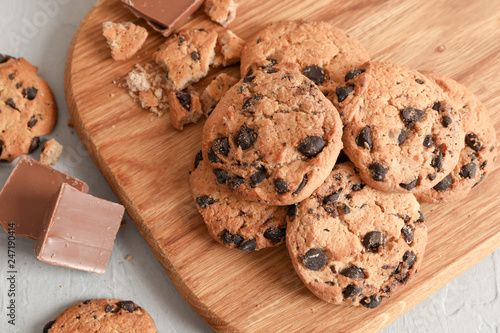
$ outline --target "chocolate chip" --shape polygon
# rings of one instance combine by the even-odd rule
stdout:
[[[17,108],[15,103],[13,99],[12,98],[8,98],[5,102],[5,104],[6,104],[12,108],[18,111],[20,110]]]
[[[432,159],[431,164],[432,167],[436,169],[437,172],[442,172],[443,164],[443,155],[441,151],[438,151],[436,156]]]
[[[436,174],[428,174],[428,176],[427,176],[429,180],[433,181],[436,177]]]
[[[366,307],[367,308],[371,309],[375,308],[381,304],[382,300],[383,299],[379,296],[375,295],[370,295],[372,296],[361,298],[360,304]]]
[[[12,73],[8,75],[9,79],[12,80],[15,78],[16,74],[14,73]]]
[[[356,143],[357,145],[366,149],[371,150],[372,148],[372,141],[371,132],[370,128],[367,126],[360,131],[356,138]]]
[[[215,152],[224,156],[228,156],[229,151],[230,147],[229,144],[229,140],[227,137],[224,137],[214,140],[213,145],[213,149]]]
[[[108,313],[112,311],[113,311],[114,307],[114,306],[115,305],[109,304],[105,307],[105,312]]]
[[[249,149],[254,144],[257,139],[258,135],[256,131],[250,128],[245,124],[244,123],[234,138],[234,143],[235,143],[237,147],[241,147],[243,151],[244,150]]]
[[[191,107],[191,94],[189,93],[180,92],[176,92],[176,96],[180,103],[181,103],[182,107],[188,111],[190,111]]]
[[[417,78],[415,81],[419,84],[423,84],[423,81],[421,79]]]
[[[232,244],[233,240],[233,236],[226,228],[223,233],[219,236],[219,239],[224,243],[228,245]]]
[[[28,152],[30,154],[34,152],[39,146],[40,144],[40,138],[38,137],[34,137],[31,142]]]
[[[329,286],[334,286],[334,282],[330,281],[325,281],[325,284]]]
[[[383,245],[385,241],[385,237],[383,233],[379,231],[372,231],[368,233],[367,233],[363,239],[363,244],[365,248],[367,248],[368,251],[373,252],[377,252],[379,247]]]
[[[459,175],[463,178],[473,178],[476,176],[477,166],[476,164],[471,162],[466,164],[462,167],[460,172]]]
[[[466,135],[465,140],[466,145],[476,152],[480,151],[483,147],[483,146],[480,139],[474,134],[471,133]]]
[[[400,111],[400,115],[405,125],[408,129],[412,128],[416,123],[422,121],[425,115],[424,111],[420,109],[410,107]]]
[[[82,302],[84,305],[85,303],[85,305],[90,303],[92,301],[90,300],[86,300]]]
[[[131,301],[120,301],[122,302],[118,302],[117,305],[118,307],[129,312],[133,312],[136,308],[136,305]]]
[[[248,73],[247,76],[243,78],[243,81],[241,82],[246,83],[252,82],[255,78],[255,76],[248,76]],[[249,73],[253,73],[251,70]]]
[[[346,82],[352,79],[356,76],[362,73],[363,71],[359,69],[353,69],[346,73],[345,78],[344,78]]]
[[[367,184],[362,183],[360,184],[355,184],[351,186],[351,190],[354,191],[359,191],[363,189],[366,185]]]
[[[212,163],[223,163],[223,162],[217,155],[214,151],[213,148],[210,148],[208,151],[207,156],[208,154],[208,160]]]
[[[256,42],[256,44],[259,44],[261,42],[261,38],[258,38]]]
[[[277,179],[274,180],[274,183],[275,189],[278,194],[283,194],[289,192],[290,190],[288,186],[288,184],[285,180],[277,178]]]
[[[249,97],[244,103],[241,110],[246,111],[252,114],[255,113],[255,104],[262,100],[263,96],[259,95],[256,95]]]
[[[365,275],[362,269],[359,268],[354,266],[351,266],[341,271],[340,274],[349,278],[354,279],[364,279],[365,277]]]
[[[214,173],[216,177],[217,183],[222,185],[223,184],[229,184],[229,183],[231,180],[230,176],[228,174],[225,170],[221,169],[214,169]]]
[[[338,100],[339,103],[343,102],[349,95],[354,89],[354,86],[350,85],[346,85],[348,86],[338,87],[336,89],[336,93]]]
[[[296,216],[299,204],[297,203],[295,204],[289,205],[287,211],[286,215],[289,217],[293,217]]]
[[[399,185],[403,188],[409,191],[415,188],[416,184],[418,180],[418,178],[417,178],[412,181],[408,183],[400,183]]]
[[[265,167],[264,166],[260,166],[256,168],[256,172],[251,175],[250,180],[250,185],[253,189],[254,188],[263,181],[267,178],[267,171]]]
[[[299,184],[297,188],[292,194],[297,195],[295,194],[299,194],[306,185],[308,181],[308,177],[307,174],[304,174],[303,178],[300,184]]]
[[[230,182],[228,185],[229,185],[232,190],[233,190],[237,189],[240,185],[244,184],[245,180],[244,178],[239,176],[235,176]]]
[[[414,231],[410,226],[406,225],[401,229],[401,232],[405,239],[408,244],[411,244],[413,241],[414,235]]]
[[[358,287],[352,284],[349,284],[342,292],[345,299],[351,298],[357,295],[362,292],[362,288],[360,287]]]
[[[446,128],[450,125],[452,124],[452,120],[451,117],[447,116],[444,116],[441,121],[442,125]]]
[[[33,115],[28,122],[27,126],[29,127],[27,128],[32,128],[37,123],[37,119],[35,115]]]
[[[264,233],[264,237],[272,242],[276,244],[282,242],[286,234],[286,230],[285,226],[280,228],[270,228]]]
[[[303,73],[306,77],[313,81],[316,84],[320,84],[324,82],[325,80],[325,73],[322,67],[312,65],[304,68]]]
[[[339,189],[337,190],[331,194],[323,198],[323,204],[328,205],[332,205],[336,203],[339,200],[342,189]]]
[[[268,74],[272,74],[277,72],[277,70],[273,68],[269,68],[271,69],[267,69],[266,72]]]
[[[197,61],[199,61],[199,55],[197,51],[193,51],[190,56],[191,56],[192,60]]]
[[[200,149],[196,155],[194,161],[194,169],[196,169],[197,168],[199,164],[203,159],[202,151]]]
[[[207,196],[200,196],[196,198],[196,201],[200,208],[203,209],[204,209],[210,205],[211,205],[216,202],[216,200]]]
[[[486,159],[482,164],[481,162],[480,169],[483,170],[484,170],[486,166],[488,161]]]
[[[43,327],[43,333],[48,333],[48,330],[52,327],[55,322],[54,320],[50,321]],[[0,63],[2,63],[1,60],[1,56],[2,56],[0,53]]]
[[[415,223],[421,223],[425,221],[424,215],[423,215],[421,211],[419,211],[419,217],[416,221],[415,219]]]
[[[269,68],[275,66],[277,64],[277,60],[272,58],[269,58],[265,59],[269,62],[268,64],[262,67],[263,68]]]
[[[8,55],[0,54],[0,64],[1,64],[14,57]]]
[[[384,181],[386,175],[388,171],[388,167],[385,167],[381,164],[377,162],[372,164],[368,167],[371,172],[371,176],[373,180],[378,181]]]
[[[408,251],[407,250],[403,256],[403,262],[408,269],[411,269],[415,262],[417,258],[415,254],[412,252]]]
[[[237,246],[241,245],[241,244],[244,240],[245,239],[241,236],[237,234],[233,235],[233,243]]]
[[[440,182],[433,187],[433,189],[439,192],[444,191],[450,188],[453,182],[451,175],[448,175],[442,179]]]
[[[426,149],[427,148],[431,147],[434,143],[432,135],[426,135],[423,141],[423,145]]]
[[[440,107],[440,102],[435,102],[432,107],[433,110],[438,111],[439,111],[439,110],[441,106]]]
[[[323,251],[322,250],[317,248],[312,248],[314,249],[311,249],[303,256],[302,261],[303,265],[307,268],[311,270],[316,271],[320,270],[325,266],[327,262],[327,258]]]
[[[34,87],[28,87],[24,89],[23,88],[22,95],[23,97],[28,99],[29,100],[33,100],[36,96],[38,91],[39,90]]]
[[[407,136],[407,131],[405,129],[401,129],[400,134],[398,136],[398,143],[399,145],[403,143],[406,140]]]
[[[255,251],[257,248],[255,239],[251,239],[247,241],[238,246],[238,247],[241,251],[248,252]]]
[[[346,205],[342,205],[341,208],[342,213],[345,215],[349,214],[350,212],[350,208]]]
[[[313,158],[315,157],[322,151],[326,144],[325,140],[321,137],[317,136],[308,136],[301,141],[297,148],[299,152],[308,158]]]

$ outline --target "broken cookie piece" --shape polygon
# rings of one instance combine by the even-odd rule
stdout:
[[[173,127],[179,130],[183,130],[183,126],[192,123],[196,123],[203,113],[201,107],[199,97],[188,92],[172,92],[168,95],[168,99],[170,108],[170,113],[171,123]]]
[[[190,82],[197,82],[202,78],[206,76],[210,66],[213,62],[215,54],[214,51],[217,39],[217,34],[214,30],[196,29],[184,30],[168,38],[153,55],[154,60],[166,70],[166,74],[168,86],[171,90],[179,91],[184,89]]]
[[[200,98],[203,106],[203,110],[205,117],[209,116],[226,91],[232,86],[238,82],[237,79],[224,73],[221,73],[213,79],[209,85],[205,89]]]
[[[216,54],[214,62],[214,66],[229,66],[238,62],[239,62],[242,50],[245,44],[245,40],[239,37],[230,30],[227,30],[219,35],[218,41],[216,47]]]
[[[220,24],[225,27],[235,19],[236,15],[236,11],[238,4],[233,1],[235,0],[207,0],[205,3],[205,13],[214,21]]]
[[[142,47],[148,35],[147,30],[130,22],[120,23],[108,22],[103,22],[103,35],[107,40],[108,45],[111,50],[111,55],[113,59],[117,61],[129,59],[131,57]]]
[[[54,139],[50,139],[45,142],[40,157],[40,161],[42,164],[49,165],[55,165],[59,159],[61,155],[63,150],[63,146],[60,144]]]

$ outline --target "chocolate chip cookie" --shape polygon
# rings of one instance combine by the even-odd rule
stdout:
[[[290,62],[299,64],[302,73],[317,84],[321,90],[333,103],[337,108],[343,99],[345,80],[346,76],[351,70],[355,70],[370,59],[368,53],[358,41],[348,36],[343,30],[336,28],[325,22],[300,21],[273,22],[264,29],[251,38],[246,44],[241,55],[241,75],[245,76],[254,67],[268,67],[275,63]]]
[[[343,135],[344,151],[352,162],[359,168],[360,176],[365,182],[380,190],[396,192],[414,192],[428,189],[436,185],[451,172],[457,163],[464,144],[464,132],[460,123],[460,115],[458,109],[436,83],[416,70],[390,63],[368,63],[352,78],[347,81],[354,91],[352,97],[341,112],[342,119],[345,125]]]
[[[287,206],[270,206],[260,203],[240,200],[233,196],[227,188],[218,184],[225,177],[225,173],[219,169],[212,170],[203,158],[200,150],[196,156],[190,176],[191,191],[197,207],[204,220],[210,234],[216,241],[230,248],[237,248],[243,251],[254,251],[284,243],[286,228],[286,222],[285,218],[288,210]]]
[[[68,308],[58,315],[55,320],[47,323],[43,329],[44,333],[96,332],[114,332],[133,333],[137,332],[146,333],[156,333],[157,331],[155,324],[151,316],[141,307],[131,301],[124,301],[116,299],[93,299],[78,303]]]
[[[465,145],[460,153],[460,157],[458,163],[452,171],[442,180],[432,188],[415,194],[418,200],[431,203],[448,202],[460,199],[466,196],[475,185],[482,181],[489,172],[496,156],[496,137],[494,127],[487,110],[475,95],[463,85],[441,74],[425,71],[421,71],[424,75],[433,80],[442,88],[452,101],[461,106],[458,110],[462,117],[462,126],[465,132]]]
[[[289,205],[300,201],[309,196],[324,180],[331,170],[342,147],[341,140],[342,125],[338,113],[332,104],[321,92],[314,83],[299,72],[296,64],[284,64],[249,73],[225,94],[208,119],[203,129],[202,138],[203,157],[213,169],[219,170],[225,176],[220,178],[219,184],[226,186],[241,199],[261,202],[271,205]]]
[[[301,279],[316,296],[330,303],[374,308],[381,304],[383,299],[395,294],[405,286],[417,272],[423,258],[427,237],[427,230],[424,224],[424,218],[413,194],[386,193],[376,190],[363,182],[356,172],[352,163],[348,162],[336,165],[326,181],[308,198],[299,204],[295,216],[291,217],[287,229],[286,243],[294,268]]]
[[[16,59],[5,55],[0,55],[0,160],[11,162],[20,155],[31,153],[40,145],[40,136],[51,133],[56,123],[57,117],[57,105],[53,94],[45,80],[37,76],[37,68],[23,58]]]

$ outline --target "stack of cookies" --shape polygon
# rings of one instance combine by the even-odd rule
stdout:
[[[439,74],[419,71],[395,64],[371,62],[367,50],[343,31],[323,22],[274,22],[246,42],[241,57],[241,80],[225,93],[205,123],[202,134],[201,151],[196,154],[190,176],[192,194],[211,235],[221,244],[244,251],[253,251],[286,243],[293,265],[301,279],[314,294],[327,302],[373,308],[406,285],[421,265],[428,235],[418,201],[439,203],[456,200],[464,196],[487,174],[496,154],[495,136],[487,111],[473,94],[460,84]],[[350,161],[340,163],[341,148]]]

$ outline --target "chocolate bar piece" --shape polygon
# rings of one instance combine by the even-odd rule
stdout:
[[[62,184],[59,191],[48,207],[42,226],[41,232],[36,242],[35,251],[36,256],[39,261],[56,265],[100,274],[104,274],[113,248],[115,238],[121,223],[124,212],[124,206],[115,203],[94,197],[89,194],[83,193],[66,184]]]
[[[152,28],[161,33],[166,37],[183,24],[202,4],[205,0],[176,0],[172,1],[156,0],[121,0],[124,5],[137,17],[145,19]]]
[[[19,160],[5,184],[0,192],[0,222],[6,231],[9,229],[7,224],[14,223],[16,227],[10,228],[14,235],[25,236],[35,240],[38,237],[43,219],[48,205],[51,199],[58,191],[61,184],[66,183],[83,192],[88,192],[89,188],[87,184],[54,169],[26,156],[22,156]]]

